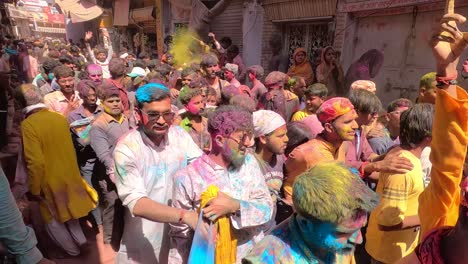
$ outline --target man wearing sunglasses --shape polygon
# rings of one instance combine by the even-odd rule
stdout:
[[[172,126],[175,114],[172,110],[169,89],[161,84],[150,83],[141,87],[136,91],[137,113],[140,119],[140,127],[128,133],[119,140],[114,152],[116,185],[119,196],[126,209],[124,220],[125,226],[119,252],[116,257],[116,263],[167,263],[169,247],[168,227],[166,223],[175,223],[186,224],[192,228],[196,227],[199,215],[195,212],[168,206],[172,195],[173,176],[175,172],[185,167],[194,159],[201,156],[202,152],[186,131],[177,126]]]

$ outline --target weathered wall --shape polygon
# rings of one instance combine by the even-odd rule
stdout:
[[[217,39],[220,40],[221,38],[226,36],[231,38],[234,44],[239,46],[240,51],[242,52],[243,36],[242,32],[243,10],[243,0],[232,0],[228,7],[224,11],[224,12],[212,20],[211,25],[211,31],[215,34]]]
[[[378,94],[384,105],[397,98],[404,97],[412,99],[416,98],[420,77],[427,72],[434,71],[435,63],[428,42],[431,36],[431,28],[435,18],[440,17],[443,12],[443,4],[437,3],[432,3],[428,5],[416,5],[383,10],[381,14],[374,11],[349,13],[344,16],[345,24],[340,21],[341,14],[337,16],[337,22],[335,46],[342,48],[342,59],[343,67],[346,71],[351,63],[357,60],[367,50],[375,48],[384,52],[385,56],[384,64],[375,80],[378,88]],[[468,12],[468,7],[457,6],[456,11],[463,14]],[[462,26],[465,31],[468,27]],[[467,58],[465,53],[462,59]]]

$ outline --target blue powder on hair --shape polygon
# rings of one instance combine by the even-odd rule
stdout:
[[[152,94],[156,92],[157,90],[161,90],[165,92],[169,93],[169,88],[161,84],[155,83],[149,83],[137,89],[135,96],[138,103],[149,103],[153,100],[151,100]]]

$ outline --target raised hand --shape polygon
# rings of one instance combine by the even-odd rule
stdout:
[[[93,33],[91,31],[87,31],[85,34],[85,41],[88,42],[90,41],[88,40],[91,40],[93,36]]]
[[[109,33],[106,28],[102,28],[104,29],[101,29],[101,31],[104,37],[108,38],[109,39],[110,38]]]
[[[71,112],[72,111],[76,109],[80,106],[80,99],[74,95],[72,95],[69,102],[68,103],[68,108]]]
[[[456,74],[456,69],[460,55],[466,47],[468,43],[468,34],[461,32],[456,25],[466,22],[466,18],[459,14],[447,14],[442,17],[439,23],[435,25],[433,35],[430,43],[437,65],[437,73],[442,76],[450,76]]]

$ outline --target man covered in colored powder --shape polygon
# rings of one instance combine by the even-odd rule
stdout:
[[[103,79],[103,75],[102,68],[100,65],[94,64],[89,64],[86,68],[87,78],[92,81],[97,85],[99,85],[102,83]]]
[[[297,147],[289,154],[288,159],[285,164],[286,172],[286,179],[283,186],[286,201],[292,204],[292,187],[296,177],[321,162],[335,160],[345,162],[345,151],[340,148],[343,142],[354,140],[356,130],[358,126],[355,120],[357,117],[354,107],[348,99],[337,97],[328,100],[323,103],[317,111],[317,116],[319,120],[324,128],[323,132],[313,139]]]
[[[269,231],[275,226],[276,202],[281,199],[280,194],[284,176],[283,171],[284,164],[286,160],[284,153],[286,149],[288,141],[286,122],[279,114],[269,110],[258,110],[253,113],[255,144],[255,153],[254,155],[258,162],[262,171],[263,176],[268,187],[274,204],[274,211],[272,219],[265,225],[265,232]]]
[[[183,88],[179,95],[179,99],[181,103],[187,111],[181,114],[182,121],[179,125],[190,134],[195,143],[205,152],[209,152],[211,147],[211,139],[207,129],[207,125],[208,121],[206,117],[202,116],[204,113],[206,103],[203,96],[203,92],[201,88],[196,88],[192,89],[188,88]]]
[[[135,95],[138,108],[135,112],[140,116],[141,124],[139,129],[133,130],[120,139],[115,148],[114,153],[116,184],[118,194],[123,204],[127,208],[124,219],[124,230],[119,252],[116,257],[116,263],[167,263],[169,249],[168,222],[186,224],[192,228],[196,227],[199,215],[195,212],[169,206],[172,193],[173,176],[175,172],[186,167],[188,163],[201,156],[202,152],[194,142],[188,133],[178,126],[172,126],[175,114],[172,110],[169,89],[161,84],[150,83],[139,88]]]
[[[243,261],[244,264],[253,263],[312,264],[317,263],[355,263],[352,255],[356,244],[362,243],[362,236],[360,230],[366,223],[368,213],[375,208],[378,202],[378,196],[355,174],[343,164],[334,162],[324,162],[299,176],[293,187],[293,201],[296,212],[293,216],[278,226],[257,245],[253,249]]]
[[[121,101],[119,95],[119,89],[110,82],[101,86],[101,89],[98,90],[98,96],[104,111],[93,122],[89,132],[90,144],[96,154],[98,161],[94,169],[94,182],[98,183],[96,187],[99,193],[101,202],[100,207],[102,208],[103,240],[106,245],[112,243],[113,234],[117,230],[118,217],[114,217],[114,212],[118,210],[116,205],[118,198],[116,191],[115,184],[113,151],[119,138],[130,130],[128,119],[123,114],[121,106]]]
[[[285,74],[281,72],[276,71],[268,74],[265,80],[265,85],[269,91],[263,94],[260,98],[258,107],[259,109],[272,110],[279,114],[287,121],[291,120],[292,115],[299,110],[299,97],[290,91],[285,89],[285,85],[289,77]]]
[[[216,250],[217,258],[231,257],[237,264],[264,236],[262,225],[271,220],[273,203],[261,170],[255,157],[246,152],[253,136],[253,127],[252,114],[245,110],[232,106],[220,106],[208,120],[208,127],[212,140],[212,149],[210,153],[199,158],[184,169],[176,173],[172,202],[173,206],[185,210],[193,210],[200,209],[203,199],[204,192],[211,186],[215,186],[220,189],[216,197],[211,199],[203,209],[204,216],[214,222],[225,216],[229,219],[233,237],[237,242],[237,254],[226,256]],[[189,253],[193,233],[187,225],[173,224],[171,228],[171,244],[170,263],[185,263]],[[218,240],[223,240],[222,236],[218,234]]]

